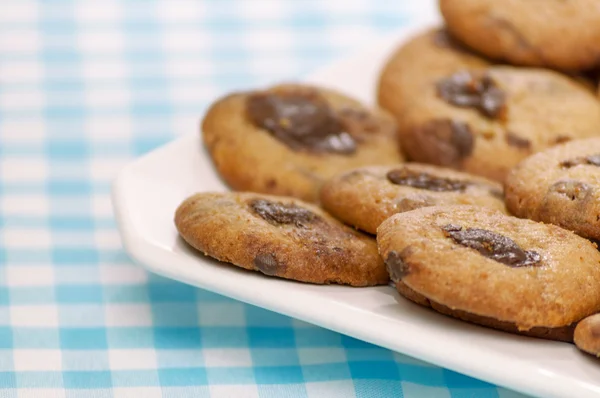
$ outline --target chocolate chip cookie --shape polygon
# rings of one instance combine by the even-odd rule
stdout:
[[[595,314],[580,321],[575,329],[574,337],[574,341],[577,347],[583,351],[598,357],[600,357],[600,314]]]
[[[509,175],[506,181],[506,204],[510,211],[517,216],[559,225],[573,231],[582,236],[600,240],[600,137],[569,142],[536,154],[520,163]]]
[[[506,215],[492,209],[462,205],[428,207],[394,215],[382,223],[377,232],[379,250],[400,293],[421,304],[430,306],[437,311],[468,321],[503,330],[545,338],[572,341],[574,325],[580,320],[600,310],[600,253],[591,242],[557,226],[543,224]]]
[[[483,206],[505,211],[501,184],[483,178],[435,166],[413,163],[407,163],[399,166],[377,166],[361,168],[343,173],[326,182],[321,191],[321,204],[327,211],[348,224],[367,232],[375,234],[378,226],[386,219],[394,214],[422,207],[438,205],[465,204]]]
[[[524,1],[514,0],[439,0],[440,9],[450,32],[472,48],[488,57],[518,65],[536,66],[565,70],[584,70],[600,65],[600,3],[595,0],[561,1],[533,0]]]
[[[443,27],[437,27],[419,33],[397,49],[386,62],[381,72],[378,84],[377,94],[379,105],[392,113],[395,117],[399,118],[412,101],[413,96],[418,95],[436,81],[460,70],[482,68],[489,66],[489,62],[483,58],[469,51],[461,44],[451,37]]]
[[[463,170],[502,182],[509,170],[527,156],[564,141],[598,135],[600,123],[600,103],[594,95],[574,80],[556,72],[541,69],[492,66],[485,69],[463,70],[431,81],[418,92],[414,92],[402,102],[404,106],[398,117],[400,137],[403,149],[410,160]]]
[[[207,255],[242,268],[261,272],[266,275],[317,284],[342,284],[354,286],[368,286],[386,284],[389,278],[382,260],[378,254],[375,240],[344,225],[318,208],[296,199],[249,193],[199,193],[185,200],[176,211],[175,224],[182,238],[194,248]]]
[[[309,201],[316,201],[322,181],[342,171],[369,164],[396,164],[402,160],[397,143],[396,125],[392,117],[384,111],[366,108],[358,102],[337,92],[312,86],[287,84],[272,87],[263,91],[241,92],[224,97],[211,106],[204,119],[202,126],[204,143],[220,175],[233,189],[297,197]]]

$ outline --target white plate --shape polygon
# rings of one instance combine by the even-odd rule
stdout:
[[[511,335],[457,321],[420,307],[400,298],[391,287],[357,288],[334,286],[315,286],[272,278],[222,265],[192,251],[180,241],[173,223],[173,215],[177,206],[184,198],[198,191],[221,191],[226,189],[213,170],[211,162],[203,149],[197,131],[190,134],[133,162],[121,172],[114,184],[113,197],[116,215],[125,248],[132,258],[152,272],[343,333],[462,373],[525,393],[547,397],[588,397],[600,395],[600,362],[580,353],[571,345]],[[339,89],[372,104],[376,78],[381,65],[391,49],[416,31],[413,26],[404,30],[355,56],[318,71],[306,80]]]

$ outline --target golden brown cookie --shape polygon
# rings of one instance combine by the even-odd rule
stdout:
[[[506,204],[510,211],[517,216],[558,225],[571,230],[582,236],[600,240],[600,137],[591,139],[571,141],[536,154],[522,161],[508,176],[505,184],[506,192]]]
[[[213,258],[250,270],[258,271],[271,276],[318,284],[328,284],[332,283],[356,286],[368,286],[386,284],[390,278],[378,253],[375,240],[344,225],[318,208],[296,199],[249,193],[231,193],[199,193],[185,200],[176,211],[175,224],[182,238],[194,248]]]
[[[431,81],[404,101],[405,106],[398,118],[402,147],[409,159],[417,162],[430,163],[466,171],[502,182],[509,170],[525,157],[559,143],[572,139],[587,138],[598,134],[600,123],[600,103],[595,96],[579,84],[559,73],[540,69],[493,66],[486,69],[465,70]]]
[[[380,253],[385,260],[392,280],[403,284],[432,303],[432,307],[437,310],[443,305],[450,310],[441,312],[487,326],[513,324],[518,332],[539,331],[542,337],[568,339],[574,323],[600,310],[600,253],[591,242],[557,226],[543,224],[506,215],[494,210],[471,206],[438,206],[423,208],[395,215],[384,221],[378,229],[377,239]],[[563,329],[561,333],[547,331],[543,329]],[[495,320],[490,323],[481,319]]]
[[[468,50],[449,35],[443,27],[437,27],[422,32],[414,36],[407,42],[398,47],[385,63],[380,75],[377,92],[379,105],[393,114],[396,118],[400,118],[404,110],[409,106],[413,96],[417,95],[437,80],[460,70],[482,68],[489,66],[488,61]]]
[[[566,70],[584,70],[600,65],[600,2],[595,0],[559,1],[535,0],[522,1],[518,0],[439,0],[440,9],[450,32],[472,48],[488,57],[518,65],[535,66]]]
[[[321,191],[321,204],[331,214],[348,224],[367,232],[375,234],[378,226],[386,219],[394,214],[422,207],[438,205],[467,204],[483,206],[505,211],[501,184],[483,178],[435,166],[413,163],[407,163],[399,166],[376,166],[361,168],[343,173],[326,182]]]
[[[221,177],[234,189],[297,197],[309,201],[317,201],[319,188],[324,180],[344,170],[370,164],[396,164],[402,160],[397,144],[396,124],[386,112],[377,109],[369,110],[358,102],[340,93],[312,86],[287,84],[276,86],[263,91],[242,92],[229,95],[219,100],[210,107],[203,121],[202,128],[204,142]]]
[[[584,319],[577,324],[574,335],[574,342],[579,349],[595,356],[600,357],[600,314],[595,314]]]

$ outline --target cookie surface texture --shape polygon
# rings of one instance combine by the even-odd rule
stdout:
[[[350,225],[375,235],[378,226],[386,219],[394,214],[428,206],[441,205],[466,204],[488,207],[505,211],[501,185],[494,181],[449,169],[429,165],[413,163],[407,163],[397,166],[379,166],[360,168],[339,175],[325,183],[321,192],[321,204],[331,214]]]
[[[502,182],[511,168],[524,158],[549,147],[568,140],[592,137],[598,134],[600,122],[600,101],[579,83],[564,75],[548,70],[499,66],[493,66],[485,69],[463,70],[431,81],[418,92],[413,93],[398,119],[402,147],[409,159],[417,162],[434,164],[457,169],[484,176]]]
[[[589,69],[600,64],[600,3],[595,0],[560,1],[532,0],[525,1],[515,0],[439,0],[440,10],[450,31],[458,38],[476,51],[497,60],[517,65],[534,66],[565,70],[582,70]]]
[[[461,70],[483,68],[489,66],[488,61],[468,50],[449,35],[443,27],[437,27],[418,33],[407,42],[399,46],[385,62],[379,77],[377,93],[379,105],[393,114],[396,118],[400,118],[403,112],[412,101],[412,97],[418,94],[434,82],[441,78]]]
[[[213,258],[250,270],[259,271],[267,275],[317,284],[335,283],[356,286],[368,286],[384,284],[389,280],[384,264],[378,253],[375,240],[348,227],[316,207],[296,199],[249,193],[200,193],[186,199],[178,208],[175,215],[175,224],[182,238],[195,249]]]
[[[559,227],[508,216],[494,210],[469,206],[444,206],[423,208],[395,215],[383,222],[378,229],[377,239],[380,253],[385,261],[393,282],[400,282],[427,299],[451,310],[513,324],[518,331],[527,331],[536,328],[569,328],[576,322],[600,310],[600,253],[591,242]]]
[[[344,170],[370,164],[396,164],[402,160],[397,143],[396,125],[392,117],[384,111],[368,109],[356,101],[340,93],[312,86],[287,84],[272,87],[263,91],[241,92],[224,97],[211,106],[202,123],[203,141],[219,174],[235,190],[256,192],[296,197],[308,201],[315,201],[321,184],[326,179]]]
[[[506,181],[506,204],[510,211],[517,216],[559,225],[582,236],[600,240],[600,138],[572,141],[539,153],[521,162],[509,175]]]
[[[600,314],[596,314],[586,318],[577,324],[575,331],[574,340],[577,347],[583,351],[598,357],[600,357]]]

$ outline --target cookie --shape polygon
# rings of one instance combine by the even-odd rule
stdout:
[[[575,322],[600,310],[600,253],[591,242],[557,226],[543,224],[506,215],[492,209],[470,206],[458,205],[428,207],[394,215],[382,223],[377,232],[378,246],[393,281],[404,285],[434,309],[443,313],[486,326],[542,337],[570,341]]]
[[[483,58],[471,52],[451,37],[443,27],[436,27],[419,33],[397,48],[387,60],[380,74],[377,91],[377,99],[380,106],[389,111],[396,117],[400,117],[403,110],[407,108],[412,101],[413,95],[417,95],[435,81],[460,70],[482,68],[489,66],[489,62]]]
[[[275,86],[265,90],[235,93],[220,99],[210,107],[202,123],[203,140],[219,174],[234,190],[291,196],[310,201],[317,201],[319,188],[323,181],[344,170],[370,164],[396,164],[402,160],[397,143],[396,123],[387,112],[375,109],[369,110],[358,102],[340,93],[312,86],[287,84]]]
[[[516,216],[554,224],[573,231],[584,237],[600,240],[600,137],[583,140],[578,140],[566,143],[536,154],[522,161],[508,176],[505,183],[507,208]]]
[[[186,199],[176,210],[175,224],[182,238],[192,247],[209,256],[245,269],[261,272],[266,275],[317,284],[341,284],[355,286],[368,286],[386,284],[389,280],[386,269],[379,255],[375,240],[348,227],[316,207],[296,199],[251,193],[230,193],[200,193]]]
[[[544,67],[563,70],[584,70],[600,65],[600,3],[595,0],[561,1],[531,0],[527,1],[511,0],[498,1],[492,0],[439,0],[440,10],[450,32],[471,48],[493,59],[519,65]]]
[[[496,182],[452,170],[424,164],[408,163],[397,166],[375,166],[356,169],[337,176],[325,183],[321,192],[321,204],[331,214],[350,225],[375,235],[378,226],[386,219],[394,214],[428,206],[441,205],[464,204],[483,206],[505,211],[502,186]]]
[[[595,314],[580,321],[575,329],[574,338],[574,342],[579,349],[595,356],[600,357],[600,314]]]
[[[431,81],[404,101],[405,105],[398,116],[400,138],[403,149],[410,160],[458,169],[499,181],[503,181],[510,169],[527,156],[567,140],[592,137],[598,134],[600,123],[600,103],[597,98],[580,84],[564,75],[549,70],[500,66],[492,66],[485,69],[463,70]]]

